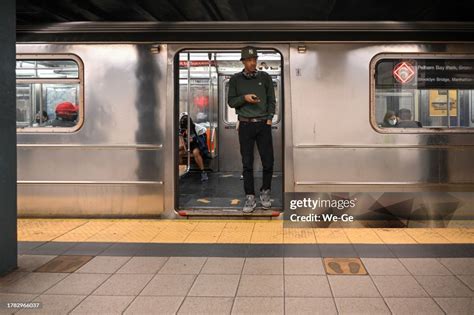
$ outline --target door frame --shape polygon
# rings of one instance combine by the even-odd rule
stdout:
[[[282,147],[279,154],[282,154],[282,203],[284,208],[285,200],[285,192],[293,191],[294,187],[293,174],[293,150],[291,110],[290,69],[290,44],[274,44],[262,42],[258,43],[254,42],[244,42],[221,44],[184,42],[186,43],[175,43],[167,45],[167,104],[171,105],[165,107],[166,132],[165,149],[164,180],[164,211],[161,217],[168,219],[181,218],[177,212],[177,189],[179,178],[177,163],[178,163],[178,137],[175,131],[178,125],[179,105],[179,96],[177,92],[178,84],[179,68],[178,63],[179,53],[184,50],[216,50],[220,51],[231,50],[239,50],[245,46],[251,45],[261,48],[273,49],[281,55],[282,59],[282,70],[281,78],[282,98],[281,102],[282,110],[281,124],[282,140]],[[280,214],[280,219],[284,216]]]

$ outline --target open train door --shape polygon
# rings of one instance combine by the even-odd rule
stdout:
[[[230,76],[243,70],[240,52],[241,47],[216,49],[194,48],[184,47],[176,50],[174,62],[175,68],[175,108],[174,115],[176,140],[175,145],[178,158],[176,162],[175,209],[180,216],[265,216],[274,217],[280,215],[283,203],[283,83],[283,57],[278,49],[258,47],[257,71],[266,71],[271,77],[276,98],[276,110],[272,124],[273,149],[275,158],[272,182],[272,208],[265,210],[257,203],[257,208],[252,214],[243,214],[242,209],[245,198],[243,186],[242,167],[238,133],[238,118],[234,109],[228,106],[227,101]],[[262,166],[256,144],[254,150],[254,169],[255,189],[257,201],[262,181]]]

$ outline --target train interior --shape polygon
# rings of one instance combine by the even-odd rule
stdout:
[[[238,119],[234,109],[227,105],[228,84],[232,75],[242,70],[243,66],[240,60],[240,51],[202,51],[190,50],[179,52],[178,57],[179,70],[178,108],[175,119],[178,137],[176,142],[179,159],[176,165],[179,178],[176,197],[179,210],[200,214],[240,215],[244,197],[241,158],[238,139]],[[270,216],[272,212],[281,210],[283,182],[282,173],[282,87],[282,64],[281,55],[273,50],[259,50],[257,68],[270,74],[273,79],[276,97],[276,112],[273,120],[272,131],[275,160],[272,184],[272,208],[269,212],[258,208],[253,215]],[[193,124],[197,127],[197,134],[202,134],[206,146],[200,146],[200,156],[194,156],[191,138],[183,136]],[[255,190],[257,194],[262,180],[262,168],[258,151],[255,145],[254,163]]]

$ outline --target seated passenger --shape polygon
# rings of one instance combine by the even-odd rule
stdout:
[[[51,122],[49,121],[49,117],[46,111],[43,110],[43,111],[36,113],[35,118],[35,122],[33,123],[33,127],[37,127],[39,126],[41,127],[51,125]]]
[[[78,106],[73,105],[71,102],[62,102],[56,106],[55,110],[56,118],[52,122],[52,127],[72,127],[76,125],[78,116]]]
[[[395,112],[391,111],[387,111],[387,113],[385,114],[383,122],[381,126],[385,128],[396,127],[397,127],[398,122],[398,118],[396,117]]]
[[[210,155],[207,147],[207,143],[206,128],[199,124],[193,122],[193,121],[190,117],[190,132],[191,136],[189,140],[190,142],[190,150],[193,155],[195,161],[201,171],[201,181],[207,181],[208,177],[204,169],[204,159],[209,159]],[[180,129],[180,151],[186,150],[188,138],[187,139],[188,134],[187,130],[188,124],[188,117],[187,113],[182,113],[179,123]]]
[[[411,112],[409,109],[403,108],[404,109],[400,109],[399,114],[400,119],[397,126],[399,128],[418,128],[422,127],[421,123],[417,121],[413,121]]]

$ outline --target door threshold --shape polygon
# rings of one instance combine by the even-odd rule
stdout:
[[[250,213],[245,213],[240,209],[191,209],[187,210],[180,210],[176,212],[183,217],[236,217],[240,218],[259,217],[269,217],[273,218],[278,217],[283,213],[278,209],[271,209],[267,210],[261,209],[257,209]]]

